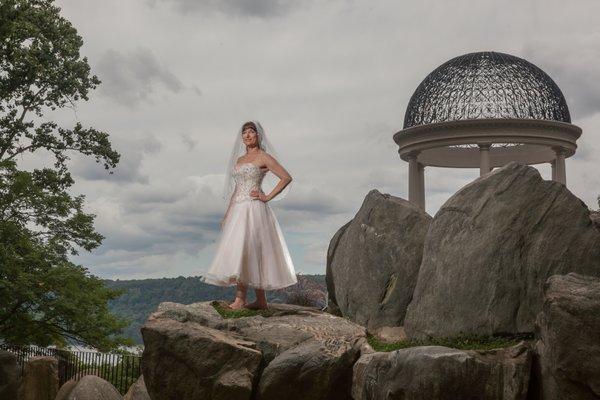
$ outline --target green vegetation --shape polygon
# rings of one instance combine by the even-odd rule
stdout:
[[[441,346],[464,350],[489,350],[499,348],[503,348],[512,346],[524,340],[529,340],[533,339],[533,335],[528,334],[508,336],[483,336],[469,335],[450,338],[430,338],[422,340],[407,340],[391,343],[384,343],[380,341],[372,335],[368,333],[367,337],[368,343],[372,346],[374,350],[384,352],[392,351],[407,348],[421,346]]]
[[[101,82],[95,75],[91,76],[87,59],[79,54],[83,41],[71,23],[60,15],[60,9],[52,4],[52,0],[2,0],[0,4],[0,340],[11,344],[64,345],[68,342],[82,343],[105,351],[132,342],[119,335],[128,322],[110,313],[106,302],[119,296],[120,292],[106,288],[100,279],[90,274],[87,268],[69,262],[68,255],[78,255],[77,247],[90,251],[100,245],[104,237],[93,230],[94,215],[83,212],[84,195],[74,196],[69,192],[74,182],[68,170],[69,155],[73,152],[92,157],[107,170],[117,165],[120,155],[112,149],[108,134],[92,128],[84,128],[78,121],[73,128],[61,126],[44,115],[49,111],[74,107],[78,100],[88,100],[88,93]],[[18,162],[30,153],[36,153],[36,160],[47,154],[54,158],[53,167],[20,171]]]
[[[264,317],[269,317],[273,315],[273,310],[269,309],[265,310],[260,310],[244,309],[236,310],[229,308],[224,307],[220,304],[215,301],[211,303],[220,315],[225,318],[237,318],[253,316],[260,315]]]

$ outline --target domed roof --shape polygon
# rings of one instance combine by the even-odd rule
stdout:
[[[453,58],[432,71],[420,84],[410,99],[405,115],[404,128],[441,122],[476,119],[507,118],[550,120],[570,123],[570,114],[563,94],[554,81],[543,71],[533,64],[521,58],[500,52],[475,52]]]

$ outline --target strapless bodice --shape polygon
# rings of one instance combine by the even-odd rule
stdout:
[[[242,164],[235,166],[232,171],[233,177],[236,184],[237,190],[232,201],[234,202],[238,202],[252,199],[250,193],[253,189],[257,189],[262,192],[261,185],[266,172],[267,171],[262,171],[260,167],[253,163],[242,163]]]

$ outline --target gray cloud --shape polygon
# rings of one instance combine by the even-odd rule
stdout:
[[[186,133],[181,133],[180,136],[182,141],[185,145],[190,151],[194,149],[198,142],[196,139],[195,139],[190,135]]]
[[[158,153],[162,147],[162,143],[151,133],[137,139],[131,138],[113,138],[113,147],[121,156],[116,168],[110,170],[112,175],[93,159],[83,157],[79,155],[73,157],[71,164],[72,172],[75,176],[92,181],[98,181],[103,180],[115,183],[134,183],[147,184],[149,180],[148,176],[142,170],[142,162],[147,155],[152,155]]]
[[[219,223],[226,206],[220,198],[225,163],[241,120],[256,119],[262,122],[295,182],[287,198],[271,204],[284,233],[298,271],[324,273],[324,252],[333,234],[355,214],[370,189],[407,198],[407,164],[400,159],[391,136],[402,127],[404,111],[411,95],[423,78],[436,67],[455,56],[478,50],[503,51],[529,60],[552,75],[567,97],[574,122],[584,130],[576,156],[567,160],[568,189],[595,208],[600,186],[598,155],[600,148],[600,126],[598,74],[597,25],[600,1],[583,0],[566,9],[561,1],[479,1],[431,2],[363,1],[221,1],[161,0],[135,2],[76,0],[56,0],[84,38],[84,50],[101,81],[102,96],[93,95],[78,108],[77,119],[110,133],[123,158],[116,172],[121,176],[109,176],[98,164],[73,160],[78,192],[87,195],[86,207],[97,215],[97,230],[107,237],[102,247],[77,259],[100,276],[121,278],[197,275],[210,265],[219,235]],[[459,188],[477,177],[478,170],[426,168],[427,210],[432,215]],[[71,111],[61,118],[71,123],[74,118]],[[540,170],[549,178],[549,166],[541,165]]]
[[[133,107],[144,101],[149,101],[152,94],[158,90],[159,85],[170,92],[177,93],[183,89],[183,84],[167,67],[159,63],[152,51],[146,48],[138,48],[130,52],[122,53],[113,49],[107,50],[98,61],[96,68],[102,83],[99,88],[101,94],[109,97],[122,105]]]
[[[153,7],[160,1],[167,3],[172,3],[181,14],[196,13],[218,12],[226,15],[238,17],[246,17],[269,18],[284,16],[303,5],[305,6],[306,1],[282,0],[254,0],[250,1],[242,0],[148,0],[147,4]]]
[[[565,96],[574,120],[586,117],[600,111],[600,70],[597,66],[600,62],[600,33],[597,32],[593,34],[562,35],[550,38],[552,40],[538,40],[530,42],[524,45],[523,53],[526,59],[534,60],[555,80]]]

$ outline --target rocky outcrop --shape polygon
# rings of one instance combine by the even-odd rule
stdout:
[[[510,163],[479,178],[462,188],[445,203],[434,217],[425,240],[423,258],[413,299],[408,308],[404,326],[409,337],[450,336],[465,334],[497,334],[533,332],[535,317],[541,308],[544,281],[551,275],[575,272],[590,275],[600,275],[600,232],[591,222],[589,209],[562,184],[543,180],[535,168],[514,163]]]
[[[151,400],[146,388],[144,381],[143,375],[138,378],[138,379],[129,389],[125,396],[124,396],[123,400]]]
[[[11,352],[0,350],[0,399],[16,399],[20,382],[20,372],[16,356]]]
[[[326,269],[326,273],[327,303],[327,311],[332,314],[338,316],[343,316],[336,302],[335,293],[335,283],[332,277],[333,272],[331,268],[333,257],[337,248],[340,238],[352,222],[351,220],[339,228],[330,241],[327,252]]]
[[[541,375],[541,392],[543,400],[591,400],[600,398],[600,279],[571,273],[565,276],[551,276],[547,282],[543,307],[536,321],[538,339],[536,346],[538,357],[538,376]]]
[[[58,369],[58,359],[48,356],[36,356],[29,359],[25,364],[23,376],[21,385],[19,389],[20,394],[19,399],[26,400],[54,400],[57,394],[59,386]]]
[[[122,400],[123,398],[115,387],[107,381],[95,375],[86,375],[79,379],[76,385],[70,392],[66,398],[68,400]]]
[[[352,394],[354,400],[380,399],[395,400],[454,400],[458,399],[515,400],[525,400],[527,396],[531,365],[531,352],[524,343],[510,348],[487,351],[466,351],[437,346],[416,347],[398,350],[387,353],[377,352],[361,356],[354,367]]]
[[[60,387],[60,388],[55,398],[55,400],[67,400],[69,395],[75,387],[77,385],[78,381],[71,379],[67,381]]]
[[[329,309],[333,312],[345,316],[371,330],[383,326],[397,326],[402,325],[408,305],[412,296],[421,262],[424,238],[432,218],[419,208],[406,200],[372,190],[366,196],[361,207],[355,217],[336,232],[330,243],[328,251],[326,277],[329,299]]]
[[[591,219],[595,226],[599,229],[600,229],[600,210],[595,210],[597,211],[591,211],[590,216]]]
[[[247,399],[256,397],[262,399],[349,399],[353,365],[366,341],[364,328],[349,321],[311,307],[280,304],[270,304],[271,311],[268,317],[256,316],[237,318],[223,318],[209,301],[186,305],[162,302],[156,312],[151,315],[141,329],[145,347],[142,359],[142,370],[148,392],[153,399]]]

